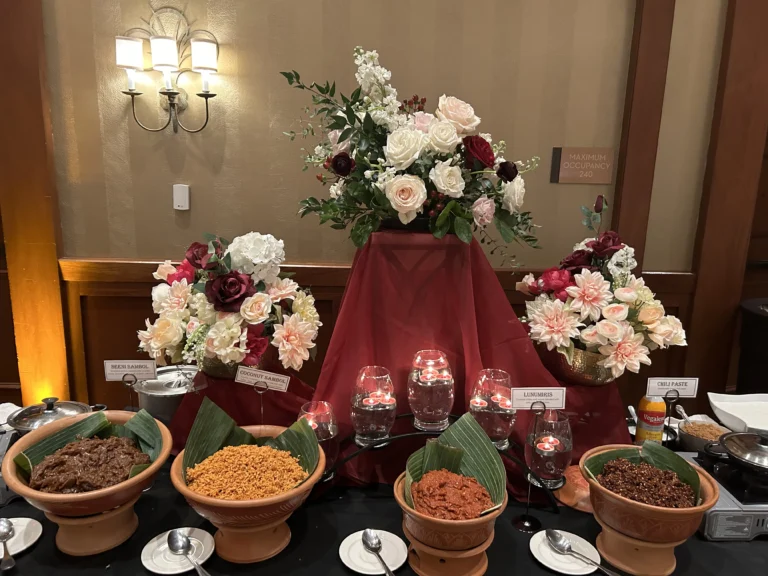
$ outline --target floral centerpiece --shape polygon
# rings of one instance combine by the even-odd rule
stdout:
[[[686,334],[679,319],[665,313],[664,307],[641,277],[631,274],[637,265],[633,248],[623,243],[616,231],[599,232],[599,225],[606,202],[604,196],[599,196],[593,209],[582,207],[586,215],[585,224],[598,235],[576,244],[572,253],[563,259],[558,267],[549,268],[537,279],[530,273],[517,284],[517,290],[536,298],[526,303],[529,334],[533,341],[545,346],[547,350],[560,352],[574,371],[577,365],[583,369],[588,366],[606,371],[602,382],[618,378],[627,370],[637,373],[641,364],[651,365],[649,354],[655,349],[686,345]]]
[[[158,316],[154,323],[146,319],[146,330],[138,330],[139,348],[163,366],[167,358],[173,363],[194,362],[202,366],[206,361],[217,360],[230,368],[238,365],[257,366],[270,345],[278,349],[278,356],[284,367],[299,370],[307,359],[315,353],[315,340],[321,323],[311,294],[281,272],[280,267],[285,257],[283,241],[268,235],[251,232],[230,241],[208,234],[205,243],[194,242],[186,252],[185,258],[178,267],[166,260],[152,276],[162,282],[152,289],[153,310]]]
[[[316,178],[324,185],[329,184],[329,198],[309,198],[301,202],[300,214],[318,213],[321,224],[329,221],[334,229],[351,228],[350,236],[356,246],[363,246],[371,233],[386,222],[396,218],[405,226],[419,218],[438,239],[453,231],[462,241],[470,243],[474,230],[480,230],[481,241],[495,243],[485,228],[493,222],[504,242],[516,241],[536,247],[531,213],[521,211],[526,191],[522,173],[537,167],[538,157],[526,162],[505,160],[506,147],[503,140],[494,143],[490,134],[478,133],[481,121],[471,105],[453,96],[440,96],[435,113],[426,112],[426,98],[412,97],[401,102],[395,89],[389,83],[391,72],[379,65],[378,53],[357,47],[354,52],[358,86],[349,97],[336,93],[336,84],[305,84],[297,71],[281,72],[291,86],[312,93],[313,109],[305,108],[308,118],[300,120],[302,137],[320,136],[320,142],[304,157],[305,169],[321,169]],[[296,131],[284,132],[294,140]]]

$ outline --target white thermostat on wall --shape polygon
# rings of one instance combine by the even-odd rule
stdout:
[[[183,184],[173,184],[173,206],[175,210],[180,210],[184,211],[190,209],[190,189],[189,185]]]

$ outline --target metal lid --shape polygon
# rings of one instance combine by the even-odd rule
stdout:
[[[732,433],[724,435],[720,441],[730,455],[738,459],[758,467],[768,469],[768,438],[755,433],[745,432],[747,433]]]
[[[185,394],[193,388],[193,380],[198,370],[195,365],[177,365],[159,368],[157,371],[157,378],[148,380],[139,380],[133,384],[133,388],[137,392],[153,396],[169,396]]]
[[[58,398],[46,398],[41,401],[44,403],[23,408],[13,413],[7,420],[7,424],[19,431],[29,431],[34,430],[59,419],[84,413],[91,412],[90,406],[79,402],[69,401],[59,401]]]

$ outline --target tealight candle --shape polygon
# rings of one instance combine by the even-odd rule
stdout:
[[[434,369],[430,368],[426,368],[420,372],[419,378],[421,382],[433,382],[438,379],[439,373]]]
[[[474,398],[470,401],[470,405],[477,408],[484,408],[488,406],[487,402],[481,398],[475,397],[477,398]]]

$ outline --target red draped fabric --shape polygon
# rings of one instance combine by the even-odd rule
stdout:
[[[356,375],[363,365],[381,365],[390,369],[398,402],[397,414],[410,413],[407,398],[407,378],[414,353],[422,349],[440,349],[447,355],[455,377],[456,397],[452,413],[465,413],[474,377],[482,368],[499,368],[509,372],[514,387],[562,386],[543,366],[523,325],[517,318],[490,264],[478,243],[465,244],[453,235],[438,240],[430,235],[397,231],[375,232],[365,247],[356,255],[314,398],[328,401],[334,406],[342,437],[351,434],[350,400]],[[571,416],[574,438],[574,462],[585,451],[597,445],[630,442],[621,401],[615,384],[598,388],[568,386],[566,410]],[[386,448],[371,451],[347,463],[340,472],[350,480],[392,482],[404,468],[407,457],[425,441],[422,437],[397,442]],[[528,428],[530,412],[519,412],[513,438],[521,446]],[[523,495],[524,487],[521,475],[515,472],[509,475],[514,493]],[[409,418],[396,421],[394,433],[414,431]]]

